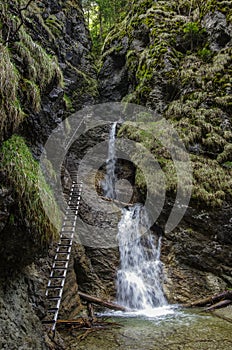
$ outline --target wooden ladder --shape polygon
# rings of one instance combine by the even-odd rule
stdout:
[[[54,333],[55,331],[57,321],[62,298],[63,291],[64,287],[69,263],[70,259],[72,246],[75,232],[76,225],[79,206],[81,197],[82,187],[82,183],[78,183],[73,180],[68,200],[68,205],[66,210],[64,219],[62,227],[60,234],[60,240],[57,247],[55,256],[53,262],[45,294],[47,298],[49,306],[47,313],[47,319],[42,324],[51,324],[51,329]]]

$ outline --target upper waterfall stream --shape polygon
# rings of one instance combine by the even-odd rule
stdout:
[[[116,199],[115,184],[116,180],[115,171],[115,164],[116,160],[115,155],[115,146],[116,132],[117,122],[115,122],[110,130],[109,139],[108,153],[108,157],[106,163],[106,174],[104,179],[102,182],[102,186],[104,194],[105,197],[113,199]]]

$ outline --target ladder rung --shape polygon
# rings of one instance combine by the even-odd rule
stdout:
[[[64,230],[64,228],[62,228],[61,232],[64,233],[70,233],[74,232],[75,228],[72,228],[72,230],[68,229],[70,230]]]
[[[51,279],[58,278],[56,279],[66,278],[67,270],[63,271],[62,269],[62,275],[60,275],[56,276],[57,273],[61,273],[60,272],[60,271],[58,272],[58,270],[54,270],[52,271],[51,272],[51,273],[49,277],[49,279]]]
[[[56,323],[56,320],[42,320],[42,324],[52,324]]]
[[[60,249],[64,248],[64,250],[65,248],[67,253],[69,248],[70,252],[71,252],[72,245],[72,241],[71,244],[63,244],[59,245],[58,250],[57,248],[57,252],[61,250]]]
[[[83,182],[78,182],[73,180],[69,195],[66,193],[64,193],[66,199],[67,207],[65,211],[62,228],[60,232],[60,242],[58,243],[51,270],[46,290],[46,296],[50,304],[48,310],[48,319],[43,321],[44,324],[52,324],[51,330],[55,331],[60,305],[64,287],[65,281],[67,274],[69,261],[70,259],[73,240],[75,234],[79,208],[81,197]],[[74,177],[76,176],[76,172],[74,172]]]
[[[78,214],[74,214],[72,209],[71,211],[71,209],[72,208],[67,207],[65,213],[65,215],[74,216]]]
[[[71,247],[69,246],[67,250],[59,250],[58,252],[58,249],[56,253],[69,254],[71,251]],[[61,246],[60,249],[62,248]]]
[[[60,239],[61,239],[60,243],[62,244],[66,244],[61,242],[66,241],[70,241],[68,242],[72,243],[74,235],[74,232],[72,232],[71,235],[68,236],[68,237],[65,235],[61,234]]]
[[[56,257],[55,261],[58,262],[65,262],[63,263],[69,262],[69,258],[65,259],[57,259]]]
[[[50,278],[49,277],[50,285],[48,286],[51,286],[63,288],[65,280],[66,279],[62,277],[61,279],[54,277]],[[59,284],[57,280],[57,283],[55,283],[54,279],[55,279],[59,280]]]
[[[57,312],[59,309],[59,307],[53,307],[55,308],[51,308],[47,309],[47,311],[53,313],[53,312]]]
[[[48,299],[53,297],[56,298],[54,297],[61,298],[62,296],[63,291],[64,290],[60,289],[58,294],[57,295],[49,294],[49,292],[53,293],[55,291],[53,290],[47,290],[46,292],[46,296],[48,300],[50,300]]]
[[[61,252],[61,249],[64,249],[65,250],[64,253],[70,253],[71,252],[72,244],[71,245],[67,244],[66,245],[64,244],[62,245],[60,245],[57,250],[57,252]]]
[[[67,261],[65,262],[55,260],[57,261],[53,262],[52,269],[56,268],[59,269],[66,269],[67,271],[68,267],[68,263]],[[64,266],[59,266],[61,265],[58,265],[62,263],[64,263]]]
[[[67,257],[62,257],[64,258],[60,257],[58,259],[58,257],[57,255],[55,260],[54,258],[54,261],[52,267],[59,267],[68,269],[66,268],[68,268],[69,258],[67,261]]]
[[[62,232],[60,235],[60,239],[62,243],[63,238],[64,239],[74,240],[73,239],[75,233],[74,231],[72,232],[67,233],[69,232]]]

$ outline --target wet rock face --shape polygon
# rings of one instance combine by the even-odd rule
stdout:
[[[27,227],[25,227],[25,222],[19,219],[20,217],[17,207],[17,202],[13,199],[13,195],[11,190],[3,187],[0,191],[0,243],[1,241],[0,249],[0,257],[1,262],[0,267],[0,276],[6,276],[10,273],[15,270],[15,266],[19,269],[29,264],[34,261],[35,257],[42,254],[41,245],[32,240],[33,235],[31,231],[29,223],[27,223]]]
[[[225,15],[218,11],[213,12],[215,13],[209,13],[204,17],[203,21],[203,25],[206,30],[206,31],[210,38],[210,49],[213,51],[218,51],[222,48],[226,46],[227,44],[231,43],[232,31],[232,26],[231,24],[228,26],[227,20]]]
[[[126,53],[128,49],[128,38],[124,37],[121,42],[121,46],[117,50],[117,43],[114,43],[116,49],[111,53],[104,58],[102,67],[98,77],[99,83],[100,102],[117,102],[121,101],[124,96],[128,93],[129,84],[128,77],[128,71],[126,67]]]
[[[44,304],[40,289],[42,285],[35,274],[35,269],[31,267],[26,271],[17,275],[10,276],[6,279],[1,279],[0,298],[1,311],[0,324],[0,343],[1,349],[36,349],[43,350],[47,349],[43,336],[43,331],[39,316],[44,315]],[[37,310],[37,315],[33,307],[34,306]]]
[[[90,52],[91,48],[91,42],[88,30],[85,23],[82,11],[78,3],[72,4],[65,1],[60,1],[56,4],[52,1],[46,0],[40,5],[41,15],[45,23],[48,27],[42,26],[37,20],[37,16],[33,19],[35,22],[33,28],[28,28],[35,41],[39,43],[49,54],[58,58],[59,65],[63,74],[63,86],[57,86],[57,82],[53,81],[46,89],[41,102],[42,108],[40,112],[35,114],[31,108],[28,111],[29,116],[21,128],[21,132],[30,140],[35,153],[39,155],[41,151],[41,146],[47,139],[51,132],[64,118],[80,109],[85,105],[90,105],[96,103],[98,92],[97,93],[96,72]],[[51,28],[52,36],[52,40],[45,28]]]
[[[127,94],[128,90],[128,79],[127,70],[125,66],[125,61],[124,57],[120,56],[115,56],[111,57],[107,57],[103,65],[102,70],[99,76],[99,82],[100,80],[99,89],[101,102],[117,102],[121,101],[123,97]]]
[[[168,233],[164,233],[162,249],[162,260],[164,264],[164,290],[170,303],[182,303],[219,292],[232,284],[232,276],[231,261],[232,257],[231,248],[231,222],[232,212],[231,207],[224,208],[216,212],[212,212],[206,209],[194,208],[191,202],[182,221],[174,231]],[[164,226],[173,203],[170,199],[163,210],[159,219],[160,226]]]
[[[193,10],[190,25],[189,20],[190,7],[174,2],[152,2],[140,1],[137,6],[111,34],[105,44],[100,75],[103,79],[102,97],[118,98],[111,92],[117,88],[123,92],[123,100],[146,106],[173,123],[190,153],[194,155],[192,159],[194,186],[198,187],[201,181],[196,174],[200,164],[204,164],[206,176],[203,181],[203,193],[207,192],[210,186],[214,187],[215,183],[224,183],[219,173],[229,174],[225,169],[229,166],[231,172],[231,156],[226,157],[225,150],[230,147],[225,136],[225,147],[214,141],[207,142],[214,137],[221,137],[223,130],[231,131],[231,117],[226,100],[231,93],[231,87],[227,80],[227,67],[231,67],[231,59],[224,65],[223,61],[228,53],[231,58],[232,31],[231,16],[231,5],[227,2],[222,5],[214,2],[213,11],[208,11],[208,2],[200,16],[197,7]],[[184,301],[213,293],[232,285],[231,252],[232,211],[230,190],[227,188],[219,205],[213,206],[212,202],[217,191],[215,187],[211,194],[211,199],[207,204],[202,197],[196,197],[193,190],[192,200],[184,218],[174,231],[165,235],[163,239],[162,259],[165,266],[165,291],[170,302]],[[158,225],[164,229],[176,195],[168,195],[165,206],[158,220]],[[113,79],[118,77],[117,62],[121,56],[126,59],[119,71],[126,70],[127,76],[122,91],[121,86],[122,80]],[[208,126],[204,123],[200,132],[193,132],[200,123],[199,116],[209,123],[209,130],[204,129]],[[216,72],[211,76],[209,72],[215,68],[218,72],[219,64],[223,64],[220,75],[222,79],[217,81]],[[218,107],[218,130],[214,129],[213,114]],[[216,166],[219,172],[213,182],[208,175],[211,171],[216,173]],[[155,140],[151,138],[149,149],[152,153]],[[137,141],[138,134],[134,138],[129,129],[128,136]],[[162,162],[167,163],[167,158],[161,156]],[[140,140],[148,141],[141,135]],[[107,73],[112,77],[107,80]],[[198,97],[205,95],[204,100]],[[173,175],[167,173],[167,178]],[[219,100],[225,102],[217,104]],[[104,86],[108,86],[108,91]]]

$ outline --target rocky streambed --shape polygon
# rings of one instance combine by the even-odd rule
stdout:
[[[195,350],[199,349],[204,350],[231,350],[232,346],[231,331],[232,331],[231,316],[230,317],[230,322],[220,318],[212,314],[207,314],[198,310],[190,311],[188,310],[174,309],[173,312],[164,316],[158,316],[154,318],[138,317],[121,317],[115,316],[110,318],[111,322],[116,322],[122,327],[108,330],[99,330],[91,333],[82,340],[77,338],[80,334],[63,332],[61,333],[67,343],[67,350],[83,349],[87,349],[95,350],[99,349],[104,350],[129,349],[142,350],[140,349],[153,350],[160,350],[164,349],[177,350]],[[224,313],[232,311],[219,311],[222,317]]]

